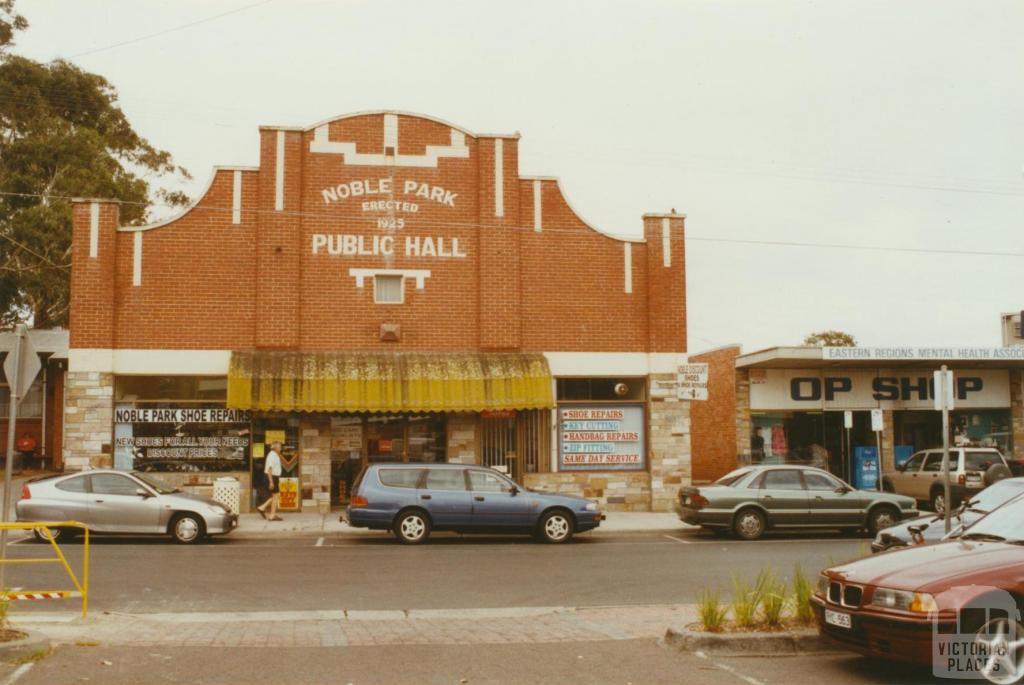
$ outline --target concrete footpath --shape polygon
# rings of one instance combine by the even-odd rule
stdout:
[[[157,613],[135,614],[105,612],[83,619],[73,614],[30,614],[17,617],[16,627],[41,633],[57,644],[92,644],[109,646],[244,647],[325,647],[378,645],[435,644],[442,645],[572,642],[661,638],[670,626],[682,626],[695,620],[696,610],[689,604],[576,607],[532,607],[387,611],[345,610]]]
[[[265,520],[258,513],[242,514],[238,528],[230,534],[232,538],[271,537],[284,537],[300,535],[319,536],[339,536],[384,535],[383,531],[370,531],[364,528],[355,528],[340,520],[341,510],[336,510],[324,515],[317,513],[293,513],[283,512],[279,514],[283,520],[278,522]],[[657,532],[670,534],[674,531],[684,533],[698,530],[699,526],[691,526],[682,522],[675,513],[623,512],[608,512],[600,527],[584,535],[599,535],[625,533]]]

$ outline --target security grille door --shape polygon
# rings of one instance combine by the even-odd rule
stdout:
[[[488,466],[498,466],[505,467],[510,477],[520,483],[524,473],[545,472],[549,470],[550,458],[550,410],[517,411],[514,416],[483,416],[481,420],[481,464]]]
[[[486,416],[481,419],[481,464],[492,467],[496,466],[503,467],[512,478],[518,481],[520,477],[520,467],[518,463],[516,427],[516,416],[508,416],[490,417]]]

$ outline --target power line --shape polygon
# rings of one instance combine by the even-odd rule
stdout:
[[[842,183],[872,186],[971,194],[1016,197],[1024,196],[1024,190],[1013,189],[1007,181],[1004,188],[992,183],[1001,183],[995,179],[980,179],[972,185],[952,182],[944,182],[940,176],[932,176],[933,182],[891,179],[878,175],[873,176],[857,175],[857,170],[803,169],[799,167],[791,167],[759,169],[725,163],[702,163],[691,158],[674,155],[658,154],[646,158],[657,163],[671,163],[673,168],[724,174],[736,174],[827,183]],[[0,91],[0,102],[5,101],[23,104],[33,104],[39,100],[46,100],[71,106],[92,103],[90,99],[74,94],[19,94]],[[601,160],[620,163],[621,159],[604,155],[596,155],[589,152],[580,159]],[[194,112],[219,111],[223,112],[244,111],[240,108],[205,108],[189,107]],[[144,114],[142,118],[180,122],[180,117],[163,116]],[[217,123],[217,127],[244,128],[240,125]],[[214,124],[210,119],[192,119],[196,122]],[[158,103],[156,108],[165,111],[167,106]],[[959,180],[970,183],[973,179],[964,178]],[[154,102],[145,100],[135,100],[141,103]],[[264,0],[263,5],[274,0]]]
[[[686,234],[682,235],[672,234],[669,239],[700,242],[777,247],[788,247],[902,253],[912,253],[960,256],[997,257],[1024,258],[1024,252],[1005,252],[879,245],[864,245],[801,241],[716,237]],[[290,210],[276,210],[256,208],[242,208],[242,214],[262,214],[277,217],[287,217],[303,219],[314,219],[335,218],[330,211],[313,212]],[[488,230],[492,228],[478,223],[437,220],[417,220],[416,227],[421,228],[478,230]],[[579,228],[544,227],[541,232],[580,236],[590,234],[594,229],[586,224]],[[207,206],[191,206],[186,212],[206,212],[228,215],[234,211],[233,207]],[[120,204],[145,207],[160,206],[181,210],[180,206],[157,202],[149,203],[124,201]],[[528,234],[537,232],[533,226],[503,224],[500,229],[521,231]],[[17,193],[0,191],[0,196],[43,198],[39,193]],[[640,236],[635,237],[598,233],[598,235],[611,239],[626,240],[641,240]],[[70,201],[73,197],[50,194],[48,198]],[[179,215],[161,221],[175,221],[185,215]]]
[[[106,51],[121,47],[189,28],[218,19],[223,17],[252,9],[262,5],[268,4],[275,0],[264,0],[256,3],[184,24],[132,39],[74,54],[65,59],[73,59]]]

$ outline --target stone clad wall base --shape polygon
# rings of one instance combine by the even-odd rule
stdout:
[[[322,501],[329,506],[331,495],[331,471],[330,452],[331,436],[329,415],[323,414],[304,415],[300,424],[300,451],[301,459],[300,482],[302,505],[304,509],[315,512]]]
[[[478,415],[473,413],[453,413],[448,415],[447,422],[447,454],[449,463],[474,464],[479,463],[478,459],[477,438]]]
[[[607,472],[580,472],[532,473],[524,475],[524,485],[528,488],[554,493],[583,497],[597,501],[603,511],[649,511],[651,494],[650,475],[645,472]]]
[[[664,512],[673,510],[679,487],[684,484],[689,485],[692,479],[690,401],[679,401],[672,393],[652,392],[648,406],[648,452],[650,463],[651,491],[650,511]],[[651,388],[670,387],[677,377],[673,374],[651,374]]]
[[[64,454],[65,469],[69,471],[83,470],[88,467],[113,467],[113,404],[114,376],[110,373],[88,372],[69,372],[66,377],[65,397]]]
[[[1010,369],[1010,380],[1011,420],[1012,425],[1013,455],[1005,455],[1009,458],[1024,460],[1024,369]]]

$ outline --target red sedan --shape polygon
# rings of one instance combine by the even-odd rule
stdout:
[[[1015,500],[985,516],[960,538],[935,545],[895,550],[824,570],[812,600],[821,634],[830,640],[862,654],[931,667],[936,675],[967,677],[981,675],[998,684],[1017,683],[1024,675],[1024,626],[1021,622],[1021,611],[1024,606],[1024,500]]]

